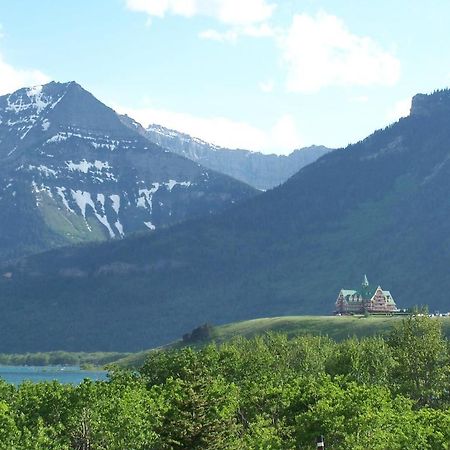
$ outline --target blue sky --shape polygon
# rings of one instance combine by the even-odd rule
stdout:
[[[144,124],[157,123],[186,132],[219,145],[278,153],[288,153],[298,147],[315,144],[337,147],[356,141],[407,114],[411,98],[416,92],[428,92],[450,85],[450,62],[448,21],[450,17],[450,1],[436,0],[432,4],[417,0],[357,0],[111,0],[79,1],[59,0],[0,0],[0,94],[8,93],[22,86],[42,83],[53,79],[59,81],[76,80],[100,99],[120,112],[126,112]]]

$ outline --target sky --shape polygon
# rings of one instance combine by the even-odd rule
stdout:
[[[145,126],[154,123],[178,130],[227,148],[241,148],[268,153],[287,154],[297,148],[312,145],[342,147],[359,140],[408,114],[413,95],[448,87],[450,83],[450,32],[448,26],[450,7],[448,0],[434,0],[432,5],[421,0],[146,0],[0,0],[0,96],[17,89],[50,81],[76,81],[102,101],[121,113],[126,113]]]

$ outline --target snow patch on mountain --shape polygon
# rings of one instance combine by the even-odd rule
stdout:
[[[57,176],[58,172],[55,170],[48,167],[44,165],[35,166],[33,165],[29,165],[28,168],[28,170],[33,171],[37,171],[47,177],[53,176]]]
[[[160,183],[156,182],[154,184],[153,182],[153,187],[149,189],[139,189],[139,197],[136,203],[138,207],[145,208],[149,207],[150,214],[152,211],[153,207],[152,200],[153,194],[157,192],[160,186]]]
[[[87,174],[90,169],[94,168],[98,171],[102,171],[104,169],[112,169],[108,162],[105,162],[97,160],[93,162],[89,162],[84,159],[79,162],[80,163],[75,163],[71,160],[66,162],[67,167],[72,171],[79,171]]]
[[[50,126],[50,121],[49,123],[48,119],[44,119],[42,122],[42,129],[43,131],[47,131]]]
[[[76,138],[86,140],[96,149],[106,149],[112,152],[120,146],[127,149],[130,148],[134,148],[132,144],[135,144],[135,141],[125,140],[110,139],[104,136],[91,135],[80,130],[75,129],[72,131],[61,131],[56,134],[47,140],[44,144],[52,144],[61,142],[67,140],[71,138]]]
[[[45,193],[48,197],[53,198],[53,196],[50,187],[47,186],[42,183],[39,186],[33,179],[32,184],[32,191],[35,195],[36,203],[37,208],[41,205],[42,199],[42,193]],[[15,196],[15,194],[13,191],[13,196]]]
[[[60,197],[63,203],[63,204],[68,211],[74,214],[75,214],[75,211],[69,207],[68,201],[65,195],[66,189],[65,187],[58,187],[57,185],[56,189],[57,193]]]
[[[89,206],[92,210],[95,216],[107,229],[111,238],[115,238],[115,234],[110,225],[107,217],[104,210],[104,202],[105,198],[103,194],[97,194],[97,201],[101,203],[102,207],[102,213],[104,214],[99,214],[89,192],[78,190],[71,190],[72,196],[79,208],[89,230],[92,231],[87,221],[86,217],[87,207]]]
[[[111,181],[117,181],[117,179],[112,171],[111,172],[112,168],[109,163],[110,162],[97,160],[90,162],[84,159],[76,163],[71,160],[65,162],[66,165],[69,171],[75,172],[76,171],[86,174],[93,171],[93,174],[97,175],[96,180],[102,183],[102,182],[106,180]]]
[[[92,142],[91,145],[96,149],[101,148],[105,148],[111,151],[113,151],[118,147],[118,141],[116,141],[117,143],[111,142],[113,143],[104,143]]]
[[[120,196],[115,194],[109,196],[112,202],[112,207],[118,216],[119,213],[120,207]]]
[[[151,230],[153,231],[157,228],[151,223],[153,222],[147,221],[149,222],[144,222],[144,225]]]
[[[46,144],[53,143],[57,143],[65,140],[68,139],[67,133],[60,132],[50,138],[45,142]]]
[[[190,181],[180,182],[170,179],[167,183],[164,183],[168,190],[171,191],[175,186],[179,185],[180,186],[189,187],[193,184]]]
[[[43,114],[47,109],[52,108],[63,98],[66,92],[61,93],[56,99],[51,96],[47,95],[43,92],[43,86],[35,86],[30,88],[17,91],[14,93],[6,96],[6,105],[4,112],[14,114],[8,119],[7,123],[10,128],[9,131],[13,131],[17,133],[21,133],[20,140],[24,139],[39,120],[43,131],[47,131],[50,126],[49,119],[42,118]]]
[[[89,192],[85,192],[80,190],[75,190],[75,191],[71,189],[71,193],[74,200],[79,208],[84,219],[86,219],[86,209],[87,205],[91,206],[92,209],[95,210],[95,206],[91,198],[91,196]]]
[[[27,95],[31,102],[31,106],[35,108],[38,115],[50,104],[51,99],[43,95],[42,90],[42,85],[32,87],[26,91]]]
[[[125,235],[123,227],[119,219],[118,218],[114,225],[122,238]]]

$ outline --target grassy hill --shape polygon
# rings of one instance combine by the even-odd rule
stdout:
[[[327,336],[337,341],[343,340],[350,337],[362,337],[387,334],[391,329],[402,320],[401,316],[390,317],[386,316],[372,316],[368,317],[358,316],[341,317],[337,316],[287,316],[285,317],[263,318],[232,323],[220,326],[214,328],[212,338],[195,345],[203,345],[212,342],[222,343],[239,336],[249,338],[269,332],[275,332],[284,333],[291,337],[307,334]],[[113,364],[123,367],[140,367],[151,351],[182,347],[186,345],[181,339],[173,343],[151,350],[134,353],[124,358],[117,360]],[[435,318],[442,321],[444,334],[450,339],[450,317]]]

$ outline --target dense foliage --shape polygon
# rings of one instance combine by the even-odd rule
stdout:
[[[251,450],[314,449],[316,436],[324,435],[327,449],[416,450],[450,449],[450,396],[449,389],[450,364],[449,341],[442,335],[439,322],[424,316],[405,319],[388,337],[355,338],[338,343],[323,337],[304,336],[289,340],[285,335],[271,334],[249,340],[238,338],[230,343],[206,346],[200,350],[189,348],[153,353],[138,373],[115,371],[106,382],[85,381],[77,387],[56,383],[24,383],[17,388],[0,381],[0,440],[2,450],[63,450],[86,448],[102,450],[180,450],[184,449]]]

